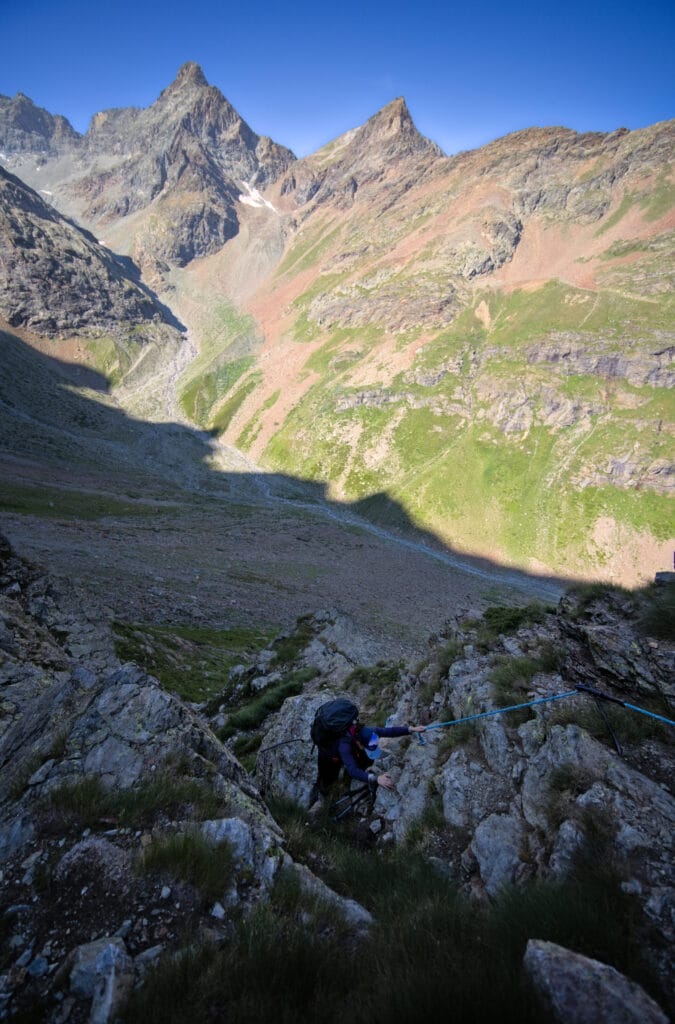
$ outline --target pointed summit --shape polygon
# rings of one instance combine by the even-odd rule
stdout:
[[[374,144],[386,151],[389,156],[400,155],[409,155],[428,152],[441,156],[442,152],[439,147],[424,136],[417,130],[404,98],[399,96],[384,107],[369,119],[359,132],[362,142],[367,139],[369,144]]]
[[[207,86],[208,82],[201,67],[196,62],[188,61],[183,64],[180,68],[175,79],[172,87],[189,86]]]

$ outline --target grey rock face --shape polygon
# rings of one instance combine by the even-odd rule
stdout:
[[[369,912],[357,902],[340,896],[327,886],[303,865],[294,863],[289,860],[286,867],[298,881],[302,890],[317,901],[330,904],[340,912],[347,924],[351,926],[357,934],[366,934],[373,923],[373,919]]]
[[[25,152],[46,157],[58,156],[62,152],[78,148],[81,137],[64,117],[51,114],[43,108],[37,107],[24,93],[18,93],[13,97],[0,96],[0,149],[6,156]]]
[[[180,69],[176,79],[148,109],[126,108],[96,113],[85,136],[68,140],[63,133],[59,152],[77,153],[78,172],[60,180],[58,166],[49,185],[57,201],[62,201],[87,224],[104,224],[153,207],[153,224],[147,222],[135,239],[134,256],[151,274],[167,262],[183,266],[192,259],[215,251],[238,232],[237,202],[244,182],[260,188],[276,180],[295,159],[290,151],[253,132],[216,87],[209,86],[199,66],[189,62]],[[22,135],[22,152],[30,151],[33,144],[44,150],[43,135]],[[6,138],[15,139],[9,128],[3,133],[0,119],[0,152]]]
[[[553,1021],[563,1024],[668,1024],[668,1018],[642,988],[611,967],[548,942],[529,940],[523,963],[526,972],[540,996]]]
[[[513,815],[491,815],[480,823],[474,834],[472,847],[486,891],[491,896],[496,896],[501,888],[521,878],[524,865],[521,856],[523,833],[521,819]]]
[[[122,886],[131,867],[131,859],[128,853],[101,837],[90,837],[76,844],[62,857],[55,870],[54,876],[58,882],[65,882],[72,878],[79,879],[84,871],[88,875],[95,876],[100,884]]]
[[[156,302],[131,279],[122,264],[91,236],[60,215],[31,189],[0,167],[0,314],[13,326],[27,327],[46,334],[92,329],[118,331],[122,328],[154,320],[161,322],[164,316]]]
[[[77,996],[87,998],[93,997],[101,979],[115,970],[117,966],[126,967],[131,965],[124,941],[116,936],[96,940],[79,947],[74,951],[72,968],[70,972],[70,989]]]
[[[312,786],[316,778],[316,751],[312,752],[310,733],[311,725],[318,707],[338,695],[328,690],[323,690],[311,696],[290,697],[284,703],[275,723],[266,734],[263,748],[272,747],[277,743],[284,744],[269,752],[259,755],[256,767],[256,778],[263,793],[282,794],[303,804],[307,803]],[[291,739],[297,739],[301,742],[283,743]]]

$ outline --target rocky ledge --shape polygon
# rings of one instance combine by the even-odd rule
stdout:
[[[667,1008],[673,944],[670,844],[675,816],[672,733],[662,719],[673,717],[675,648],[666,618],[673,599],[670,579],[643,594],[584,587],[568,593],[557,607],[492,608],[479,618],[470,608],[458,609],[441,634],[429,639],[429,657],[415,667],[382,659],[382,647],[337,611],[308,616],[245,664],[234,667],[223,695],[206,705],[187,705],[134,664],[118,662],[109,618],[86,594],[56,583],[0,542],[0,875],[4,911],[0,921],[0,1020],[19,1014],[50,1022],[113,1022],[154,963],[190,943],[228,944],[241,918],[274,896],[279,881],[289,876],[324,929],[328,914],[361,943],[374,922],[362,905],[335,893],[321,879],[321,860],[300,856],[267,809],[271,797],[306,803],[316,772],[308,732],[319,704],[341,693],[358,703],[365,722],[421,722],[431,726],[533,700],[536,705],[425,733],[425,740],[384,741],[384,767],[396,785],[356,811],[358,841],[377,857],[379,848],[414,841],[430,866],[478,901],[498,899],[506,887],[567,880],[583,869],[610,875],[632,907],[634,926],[652,977],[651,994]],[[523,965],[551,1020],[612,1022],[617,1005],[624,1005],[625,1020],[666,1020],[657,1002],[613,968],[547,942],[531,941]],[[589,998],[570,1000],[565,994],[585,975]],[[613,700],[599,703],[578,684],[600,691]],[[250,774],[233,754],[258,750],[247,762]],[[617,707],[617,701],[645,708],[648,716]],[[318,804],[318,828],[330,811]],[[254,726],[251,707],[266,707]]]
[[[0,537],[0,883],[3,911],[0,921],[0,1020],[25,1012],[31,1020],[112,1022],[135,985],[142,982],[147,967],[189,933],[198,941],[221,942],[229,933],[233,918],[269,895],[280,872],[289,873],[311,900],[337,905],[357,935],[369,926],[370,916],[360,906],[333,893],[303,865],[296,865],[284,850],[284,838],[248,774],[195,710],[162,689],[156,679],[116,658],[110,624],[86,594],[55,584],[37,568],[16,557],[7,542]],[[209,862],[219,864],[214,884],[205,889],[203,872],[190,881],[167,881],[164,851],[185,847],[191,860],[207,850]]]

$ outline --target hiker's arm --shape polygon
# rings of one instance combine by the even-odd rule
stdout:
[[[340,740],[338,751],[343,764],[350,776],[359,781],[364,782],[369,782],[369,773],[360,768],[356,762],[351,747],[351,737],[346,737]]]
[[[392,738],[406,736],[416,732],[424,731],[425,726],[412,726],[407,725],[403,726],[381,727],[374,727],[373,731],[379,736],[383,738]]]

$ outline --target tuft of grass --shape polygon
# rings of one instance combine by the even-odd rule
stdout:
[[[436,762],[439,767],[446,762],[454,750],[461,746],[465,746],[478,737],[478,722],[465,722],[445,729],[439,743],[436,747]],[[456,717],[463,717],[468,711],[456,716],[451,708],[445,708],[439,714],[439,721],[451,721]]]
[[[539,660],[526,656],[511,658],[499,657],[490,673],[490,680],[494,688],[497,704],[504,707],[521,702],[525,699],[526,692],[532,679],[541,669]],[[522,713],[529,717],[529,710],[525,708]]]
[[[644,634],[658,639],[675,640],[675,586],[670,585],[660,587],[652,586],[642,595],[642,609],[639,619],[639,628]]]
[[[19,800],[23,795],[27,788],[29,779],[48,759],[50,755],[43,755],[38,752],[36,752],[16,768],[15,767],[7,793],[10,799],[15,800]]]
[[[275,640],[273,646],[275,657],[270,667],[274,668],[295,664],[300,654],[312,640],[313,634],[310,616],[304,616],[297,619],[295,630],[289,635]]]
[[[205,783],[197,779],[175,778],[167,773],[133,788],[121,790],[106,790],[98,776],[88,776],[77,782],[66,784],[49,792],[41,802],[43,812],[57,812],[71,827],[85,828],[113,822],[123,826],[151,825],[160,817],[174,817],[202,819],[216,817],[224,811],[223,800]]]
[[[233,743],[233,752],[244,768],[250,773],[254,770],[256,762],[256,753],[260,748],[262,741],[262,736],[259,732],[252,735],[239,736]]]
[[[277,711],[288,697],[297,695],[301,693],[304,685],[318,674],[318,668],[308,667],[291,673],[279,682],[268,687],[260,694],[233,713],[226,724],[218,733],[220,740],[227,739],[239,731],[245,731],[257,729],[268,716]]]
[[[399,678],[402,666],[400,662],[396,663],[380,660],[373,666],[357,666],[346,679],[344,685],[346,689],[353,691],[363,689],[367,690],[361,710],[362,721],[366,717],[383,726],[391,711],[392,704],[395,698],[395,688]]]
[[[567,594],[574,599],[576,606],[575,617],[580,617],[594,604],[599,601],[605,601],[616,596],[629,596],[629,592],[620,586],[601,582],[577,583],[568,589]]]
[[[506,635],[516,633],[522,626],[543,622],[547,613],[551,613],[553,609],[535,602],[522,607],[502,606],[491,606],[486,609],[478,626],[476,641],[477,646],[483,650],[487,650],[500,635]]]
[[[141,870],[146,873],[159,873],[192,884],[208,903],[222,898],[229,888],[234,876],[234,858],[228,843],[214,844],[197,830],[162,836],[154,841],[144,852],[140,865]]]
[[[429,851],[438,835],[447,833],[450,827],[444,816],[440,800],[436,798],[428,801],[422,813],[407,829],[404,840],[405,848],[425,853]]]
[[[130,1024],[177,1024],[187,1019],[207,1020],[219,1017],[245,1022],[273,1019],[288,1024],[302,1017],[324,1024],[336,1024],[347,1017],[358,1024],[379,1020],[413,1021],[451,1014],[456,1024],[496,1021],[523,1024],[544,1024],[550,1015],[536,1003],[522,976],[522,958],[528,938],[546,939],[611,964],[658,997],[664,993],[642,960],[638,938],[642,921],[637,903],[621,891],[616,874],[605,867],[612,837],[604,822],[587,823],[587,845],[572,879],[559,883],[538,883],[505,889],[490,904],[469,900],[414,848],[368,850],[359,845],[357,834],[322,821],[307,825],[305,811],[287,801],[274,804],[273,811],[285,830],[291,855],[306,862],[332,887],[365,905],[376,917],[370,935],[355,944],[347,941],[336,910],[318,915],[294,883],[282,878],[268,905],[259,904],[221,947],[191,948],[178,958],[167,958],[134,997],[124,1019]]]
[[[640,743],[649,739],[665,740],[669,738],[668,728],[657,720],[611,703],[603,702],[602,706],[606,717],[619,740],[628,743]],[[590,697],[586,697],[582,700],[568,701],[551,712],[549,723],[562,725],[575,724],[597,739],[608,744],[613,744],[606,724]],[[648,699],[641,698],[640,706],[657,714],[664,714],[664,708],[656,698]],[[665,715],[671,715],[670,709],[665,709]]]
[[[441,677],[445,676],[452,665],[462,653],[463,649],[463,642],[453,638],[447,641],[446,643],[437,654],[437,661]]]
[[[549,777],[549,789],[548,814],[551,824],[557,828],[574,812],[574,804],[576,799],[590,788],[595,780],[591,773],[586,769],[576,764],[569,763],[561,765],[552,771]]]

